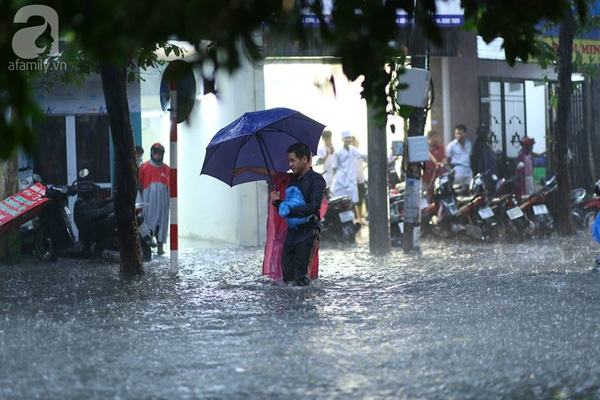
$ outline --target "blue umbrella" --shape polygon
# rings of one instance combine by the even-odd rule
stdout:
[[[286,151],[289,146],[300,141],[308,146],[315,155],[320,137],[325,126],[295,110],[284,108],[275,108],[267,110],[245,113],[239,118],[217,132],[206,149],[206,155],[201,173],[212,176],[231,186],[247,182],[267,179],[267,176],[246,172],[234,177],[231,172],[238,167],[265,167],[269,171],[286,172],[289,168]]]

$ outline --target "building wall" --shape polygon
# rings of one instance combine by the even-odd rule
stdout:
[[[456,57],[447,57],[449,80],[449,93],[446,93],[450,110],[449,114],[450,118],[449,122],[444,121],[445,143],[453,139],[453,134],[448,135],[448,130],[452,131],[454,126],[459,123],[463,123],[467,126],[469,139],[473,141],[475,137],[476,129],[479,124],[479,79],[484,77],[525,80],[540,80],[546,77],[551,80],[557,78],[554,70],[543,70],[538,64],[517,62],[512,68],[505,60],[479,59],[477,53],[477,37],[474,33],[459,32],[459,50]],[[439,75],[443,73],[443,69],[440,65]]]
[[[224,71],[219,73],[216,80],[217,95],[202,96],[202,78],[196,73],[198,99],[187,121],[178,125],[177,149],[178,159],[178,220],[179,238],[194,241],[201,241],[209,244],[260,245],[264,243],[266,235],[266,216],[268,201],[268,190],[265,182],[246,183],[232,188],[211,176],[200,175],[207,146],[216,132],[246,112],[264,109],[264,88],[262,67],[246,62],[233,76]],[[158,141],[166,146],[165,162],[170,165],[169,115],[160,110],[159,93],[161,71],[146,71],[142,85],[142,145],[145,150],[144,161],[149,160],[151,144]]]

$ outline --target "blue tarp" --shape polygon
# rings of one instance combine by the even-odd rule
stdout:
[[[302,194],[299,189],[295,186],[289,186],[285,191],[285,196],[284,201],[280,204],[279,208],[279,212],[280,216],[285,218],[289,228],[293,229],[297,229],[299,225],[301,225],[309,221],[312,216],[300,217],[287,217],[289,214],[292,208],[304,205],[306,204]]]
[[[600,243],[600,212],[598,212],[594,223],[592,232],[593,234],[594,239],[599,243]]]

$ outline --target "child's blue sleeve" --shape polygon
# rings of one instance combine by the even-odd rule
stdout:
[[[598,212],[593,226],[593,231],[592,231],[594,239],[599,243],[600,243],[600,212]]]

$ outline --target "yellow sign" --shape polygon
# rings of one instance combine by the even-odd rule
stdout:
[[[574,38],[572,53],[574,62],[576,60],[583,63],[592,64],[600,63],[600,40],[582,39]],[[541,39],[552,46],[556,52],[558,49],[558,37],[542,37]]]

